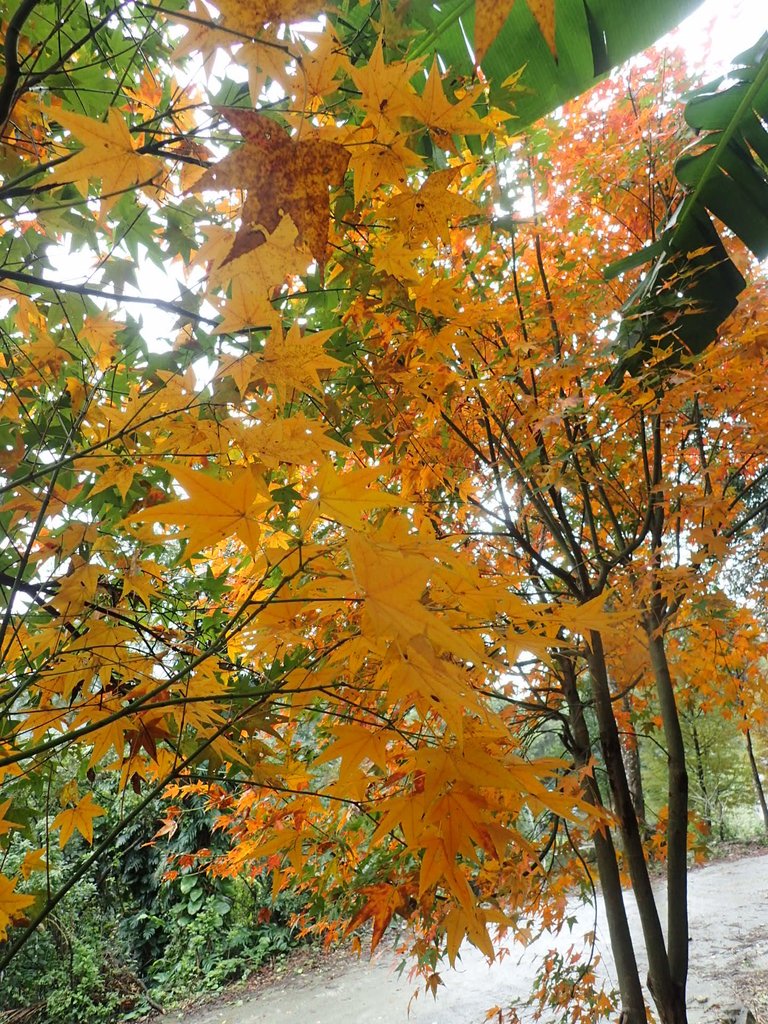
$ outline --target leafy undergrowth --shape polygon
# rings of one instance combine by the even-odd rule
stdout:
[[[290,889],[273,898],[269,876],[214,878],[201,871],[193,851],[221,840],[211,829],[210,815],[191,806],[175,834],[161,846],[151,843],[156,823],[149,819],[140,820],[125,838],[120,859],[94,875],[81,879],[3,973],[0,1022],[17,1021],[23,1012],[25,1024],[113,1024],[137,1020],[152,1011],[219,991],[225,986],[270,965],[296,947],[299,940],[295,917],[303,908],[303,898]],[[52,850],[51,886],[69,869],[68,854]]]
[[[711,844],[704,865],[719,861],[742,859],[746,857],[763,855],[768,849],[768,834],[762,834],[743,839],[732,839],[721,841]]]
[[[275,962],[295,947],[297,940],[284,906],[271,908],[268,921],[264,906],[254,914],[243,884],[241,891],[230,898],[215,892],[205,894],[199,906],[184,900],[171,905],[165,917],[141,912],[130,918],[104,920],[104,905],[93,883],[82,883],[27,947],[25,956],[16,958],[3,978],[3,1002],[6,1013],[0,1013],[0,1021],[13,1020],[14,1011],[29,1010],[29,1023],[44,1024],[112,1024],[140,1019],[152,1010],[178,1005],[195,997],[219,992],[226,984],[248,977],[261,968],[274,969]],[[161,954],[142,965],[137,958],[137,950],[151,929]]]

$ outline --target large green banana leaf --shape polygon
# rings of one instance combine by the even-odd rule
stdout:
[[[610,378],[613,384],[620,383],[626,372],[636,373],[655,350],[668,351],[672,364],[682,352],[700,353],[715,339],[719,327],[732,311],[746,282],[727,254],[710,215],[719,218],[760,260],[768,256],[768,32],[755,46],[735,59],[732,71],[691,94],[685,109],[686,122],[698,133],[695,142],[679,157],[674,171],[687,193],[655,244],[607,268],[611,276],[653,259],[654,264],[626,304],[616,346],[621,360]]]
[[[701,0],[556,0],[555,11],[557,61],[550,51],[525,0],[516,0],[503,27],[481,62],[494,105],[514,116],[514,126],[523,128],[593,85],[612,68],[646,47],[672,28],[700,4]],[[454,75],[472,77],[474,70],[473,44],[476,0],[412,0],[406,18],[410,27],[420,27],[423,31],[409,49],[409,55],[436,53]],[[523,71],[515,91],[504,87],[505,80],[523,67]]]

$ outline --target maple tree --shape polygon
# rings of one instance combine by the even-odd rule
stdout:
[[[703,684],[672,628],[706,619],[723,561],[736,555],[764,474],[761,303],[766,282],[758,272],[715,347],[694,359],[681,334],[679,303],[660,304],[668,330],[617,364],[612,325],[640,279],[636,268],[607,285],[603,268],[643,246],[663,261],[669,254],[655,247],[680,199],[673,166],[683,141],[677,74],[651,59],[527,134],[510,138],[509,111],[525,104],[526,77],[508,66],[500,83],[493,47],[515,17],[527,18],[556,70],[576,45],[558,32],[553,3],[476,4],[472,35],[485,76],[443,58],[459,25],[458,6],[441,29],[351,2],[303,31],[280,26],[319,13],[312,2],[70,5],[64,18],[49,4],[22,3],[5,32],[2,264],[2,463],[0,832],[8,843],[41,821],[45,841],[29,863],[31,883],[0,875],[0,937],[6,962],[65,894],[153,801],[170,800],[157,841],[171,833],[185,799],[204,797],[233,841],[227,853],[195,862],[216,874],[270,868],[274,890],[299,883],[342,914],[318,921],[330,938],[371,921],[374,946],[395,917],[412,926],[412,950],[433,993],[442,953],[453,963],[466,939],[492,957],[496,932],[527,938],[531,920],[562,926],[570,889],[592,882],[583,852],[594,846],[626,1023],[647,1019],[620,883],[626,868],[641,910],[653,1001],[664,1024],[684,1022],[687,963],[686,857],[689,842],[686,757],[679,708]],[[625,736],[642,713],[659,718],[669,757],[667,940],[650,883],[643,817],[628,778]],[[92,847],[56,894],[36,890],[51,837]],[[114,774],[136,798],[115,825],[101,830],[93,780]],[[723,698],[748,722],[759,716],[761,681],[757,674]],[[705,253],[696,254],[653,278],[683,290]],[[611,1007],[599,991],[569,1011],[590,1020]],[[73,776],[51,787],[51,767],[70,750]],[[750,256],[730,240],[728,257],[746,273]],[[560,738],[536,753],[547,727]]]

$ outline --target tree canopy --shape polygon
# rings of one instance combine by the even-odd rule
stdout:
[[[322,16],[313,1],[23,3],[5,25],[0,210],[0,535],[0,831],[11,871],[0,868],[0,958],[7,963],[55,905],[149,805],[165,800],[157,841],[173,833],[185,799],[205,799],[232,845],[195,863],[219,875],[270,868],[274,892],[291,883],[312,891],[329,938],[372,922],[374,946],[394,917],[412,925],[412,950],[432,991],[439,985],[438,956],[454,961],[466,939],[492,957],[498,929],[525,939],[531,918],[562,924],[569,888],[590,885],[593,854],[605,897],[627,1024],[647,1019],[620,890],[625,869],[639,900],[656,1006],[665,1024],[685,1021],[687,773],[681,709],[725,705],[747,730],[765,715],[762,624],[724,593],[722,574],[765,509],[764,275],[755,264],[768,240],[764,214],[768,62],[764,42],[739,60],[734,75],[697,91],[681,115],[682,57],[651,52],[542,123],[533,120],[580,92],[679,18],[679,3],[535,2],[396,6],[344,2]],[[668,807],[652,842],[632,784],[631,747],[641,730],[659,729],[669,757]],[[654,849],[668,858],[670,928],[665,940],[648,877]],[[52,845],[82,847],[68,880],[53,893],[44,883]],[[120,818],[107,826],[95,793],[104,778],[124,794]],[[708,682],[706,644],[729,643],[737,651]],[[598,992],[572,1003],[586,1021],[609,1008],[608,996]]]

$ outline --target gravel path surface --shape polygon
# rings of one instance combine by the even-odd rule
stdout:
[[[571,936],[539,941],[519,956],[508,956],[490,966],[471,946],[463,951],[460,965],[443,973],[444,983],[436,1001],[422,994],[413,1001],[413,984],[396,973],[396,960],[386,951],[370,962],[354,960],[343,954],[300,957],[251,993],[232,995],[200,1010],[170,1013],[156,1019],[156,1024],[397,1024],[483,1024],[488,1007],[525,1000],[536,971],[536,959],[556,944],[563,950],[594,925],[594,911],[588,907],[576,909],[577,921]],[[746,1003],[754,1010],[758,1024],[768,1024],[768,854],[718,862],[691,872],[690,879],[691,969],[689,985],[689,1024],[714,1024],[733,1019],[727,1011]],[[604,916],[598,914],[598,946],[605,959],[604,972],[613,980]],[[635,908],[630,908],[633,932],[640,935]]]

